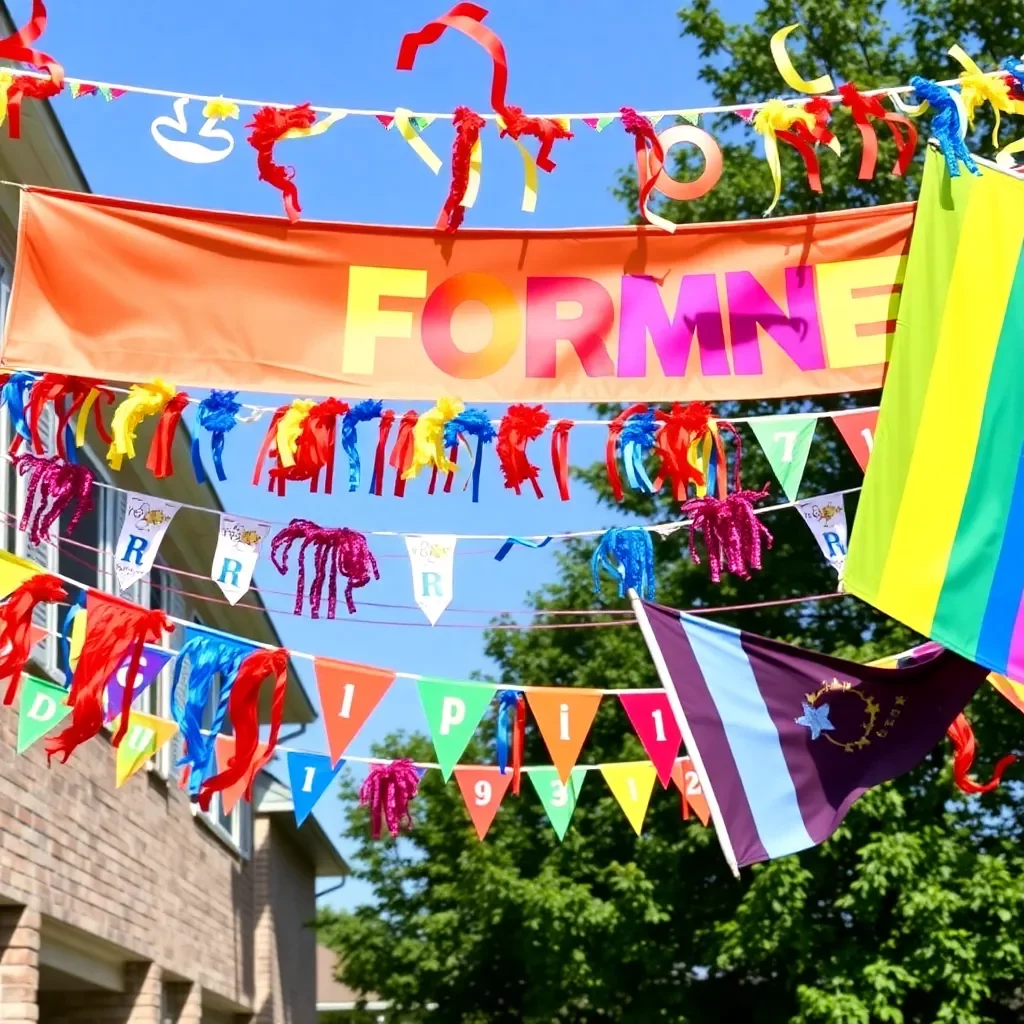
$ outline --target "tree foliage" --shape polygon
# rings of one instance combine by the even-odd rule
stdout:
[[[417,826],[409,839],[373,843],[349,787],[349,835],[360,842],[357,872],[373,886],[377,903],[346,913],[322,913],[320,937],[340,953],[346,983],[393,1001],[393,1019],[452,1024],[709,1022],[713,1021],[926,1024],[1018,1021],[1024,1011],[1022,925],[1024,905],[1024,831],[1017,782],[981,798],[960,799],[951,786],[947,749],[939,748],[911,775],[871,791],[856,804],[835,837],[818,849],[747,870],[739,882],[731,879],[712,829],[680,821],[679,795],[656,788],[642,838],[635,837],[599,775],[590,773],[565,842],[559,844],[528,781],[520,798],[508,795],[485,843],[477,842],[456,785],[428,772],[414,806]],[[869,0],[766,1],[749,24],[729,24],[709,0],[696,0],[680,12],[683,33],[698,43],[702,76],[722,105],[781,92],[766,40],[775,28],[799,20],[807,27],[806,52],[794,58],[809,77],[824,70],[865,87],[906,81],[911,73],[944,78],[953,71],[944,50],[958,40],[987,65],[1019,48],[1022,0],[996,8],[969,0],[910,0],[896,7]],[[501,685],[656,686],[649,656],[635,627],[613,626],[600,629],[489,633],[487,647]],[[738,604],[830,592],[835,581],[800,518],[785,510],[767,518],[776,539],[763,571],[747,583],[709,584],[704,569],[691,566],[680,534],[657,542],[658,600],[677,607]],[[724,620],[770,636],[864,660],[909,645],[912,635],[851,598],[834,599],[725,614]],[[878,176],[858,183],[859,137],[838,114],[844,157],[823,153],[825,193],[809,194],[798,163],[787,161],[781,212],[791,213],[912,197],[920,167],[904,181],[883,174],[895,157],[882,132]],[[667,204],[666,213],[680,221],[760,216],[770,197],[771,179],[750,141],[723,119],[725,173],[719,187],[697,204]],[[860,473],[828,421],[821,421],[804,478],[806,495],[858,485]],[[548,610],[594,606],[587,544],[564,548],[558,581],[531,595],[535,608]],[[970,706],[984,764],[1019,744],[1020,716],[987,687]],[[581,759],[592,764],[642,757],[641,749],[616,701],[605,698]],[[380,746],[380,754],[432,759],[426,737],[395,735]],[[628,496],[624,509],[653,522],[677,514],[667,500]],[[759,485],[771,476],[756,446],[748,444],[742,467],[746,485]],[[484,726],[464,759],[493,763],[492,726]],[[579,474],[606,503],[612,504],[601,466]],[[542,741],[530,730],[526,761],[545,763]],[[625,173],[619,187],[635,215],[636,187]],[[622,606],[608,583],[597,601]],[[683,152],[679,173],[692,171]]]

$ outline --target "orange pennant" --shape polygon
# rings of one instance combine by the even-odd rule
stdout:
[[[681,793],[682,819],[688,821],[691,808],[696,813],[703,825],[707,826],[710,815],[709,808],[697,773],[690,758],[684,757],[676,762],[673,768],[672,779]]]
[[[317,658],[314,663],[325,727],[332,765],[336,765],[349,745],[396,678],[395,673],[358,664],[335,660]]]
[[[526,690],[529,705],[562,783],[567,783],[597,711],[602,695],[600,691],[574,688]]]
[[[249,770],[243,778],[233,785],[221,791],[222,810],[225,815],[230,814],[239,800],[245,792],[253,777],[253,771]],[[215,748],[218,772],[224,771],[235,750],[235,737],[218,735],[216,739]],[[267,751],[267,744],[259,742],[253,760],[253,765],[259,764]]]
[[[467,767],[463,766],[454,768],[454,773],[473,824],[481,841],[485,838],[512,779],[512,771],[507,771],[503,776],[495,766],[481,767]]]

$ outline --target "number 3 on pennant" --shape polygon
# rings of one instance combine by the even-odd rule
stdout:
[[[166,137],[160,132],[160,128],[170,128],[184,136],[188,131],[188,125],[184,109],[190,101],[182,96],[173,103],[175,113],[174,117],[162,116],[155,119],[151,125],[151,132],[154,139],[165,152],[179,160],[196,164],[209,164],[223,160],[232,152],[235,139],[227,129],[215,127],[218,118],[208,118],[198,132],[201,138],[226,140],[227,148],[211,149],[198,142],[186,138],[176,139]]]

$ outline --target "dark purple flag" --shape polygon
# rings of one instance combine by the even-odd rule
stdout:
[[[638,611],[645,636],[696,766],[700,771],[725,854],[734,868],[781,857],[823,842],[835,831],[853,802],[868,789],[913,769],[940,741],[987,675],[987,670],[945,650],[925,651],[910,664],[896,669],[867,666],[811,652],[644,601]]]

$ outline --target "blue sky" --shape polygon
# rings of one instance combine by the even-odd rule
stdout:
[[[295,6],[258,0],[178,0],[174,3],[50,0],[50,27],[41,45],[64,64],[68,76],[215,95],[352,107],[449,111],[461,103],[488,110],[490,62],[469,40],[454,34],[421,54],[412,73],[394,69],[400,37],[446,10],[446,0],[378,0],[373,5],[314,0]],[[710,99],[697,77],[695,46],[679,37],[675,2],[635,6],[606,2],[497,0],[487,21],[505,41],[510,67],[509,100],[529,110],[578,112],[695,106]],[[557,499],[545,440],[537,444],[536,459],[546,472],[544,501],[503,493],[494,453],[486,462],[481,502],[474,506],[467,493],[428,497],[422,480],[401,500],[345,493],[312,496],[296,485],[284,500],[251,487],[252,469],[264,426],[239,427],[228,439],[222,500],[228,511],[285,521],[300,515],[328,525],[420,532],[544,533],[612,526],[615,513],[599,508],[579,485],[568,504]],[[280,195],[256,177],[255,158],[238,123],[229,124],[237,140],[230,158],[205,167],[183,163],[162,152],[149,133],[153,118],[172,114],[172,100],[128,95],[110,104],[95,96],[72,101],[66,92],[54,105],[94,192],[181,205],[280,214]],[[349,117],[319,138],[287,143],[280,158],[295,165],[303,209],[311,218],[431,226],[446,193],[451,127],[437,121],[424,136],[447,165],[436,179],[400,139],[371,118]],[[537,213],[520,213],[521,163],[515,148],[491,130],[486,136],[481,196],[466,225],[517,228],[621,224],[625,213],[610,193],[618,169],[632,161],[632,142],[615,123],[599,134],[580,124],[575,140],[555,145],[556,172],[542,176]],[[480,629],[367,626],[365,618],[423,622],[420,612],[364,608],[335,622],[275,616],[284,643],[291,648],[414,672],[460,678],[487,667]],[[492,561],[493,543],[463,541],[456,562],[454,607],[522,609],[526,593],[555,577],[552,548],[535,552],[517,548],[502,564]],[[350,750],[364,755],[373,741],[394,728],[425,728],[414,684],[398,680]],[[400,538],[377,538],[371,546],[380,559],[382,579],[356,595],[377,602],[412,605],[411,575]],[[290,612],[293,577],[283,581],[269,563],[267,544],[256,583],[285,593],[265,595],[268,607]],[[580,426],[571,437],[570,460],[583,465],[602,456],[604,431]],[[316,813],[346,854],[340,803],[327,794]],[[330,899],[339,906],[366,900],[367,891],[354,882]],[[326,751],[319,723],[292,745]],[[486,624],[488,616],[449,613],[441,621]],[[19,24],[29,15],[30,0],[8,0]],[[363,434],[364,463],[373,457],[374,427]],[[201,124],[199,103],[186,108],[194,131]],[[586,416],[586,408],[566,406],[557,415]],[[315,696],[309,663],[297,664]],[[746,13],[727,2],[729,15]]]

